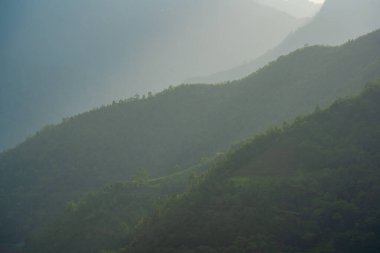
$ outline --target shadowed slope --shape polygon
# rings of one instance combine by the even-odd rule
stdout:
[[[380,204],[375,200],[380,193],[380,132],[378,127],[380,123],[380,82],[370,87],[359,97],[338,102],[327,110],[318,112],[308,117],[298,119],[295,123],[280,130],[274,130],[244,143],[230,152],[226,161],[215,167],[198,187],[181,198],[168,204],[166,208],[140,226],[136,233],[132,234],[132,242],[122,252],[134,253],[147,252],[174,253],[191,252],[195,253],[212,252],[230,253],[235,252],[321,252],[374,253],[380,251]]]
[[[300,115],[313,111],[317,105],[324,107],[329,105],[338,97],[354,94],[362,89],[363,84],[380,76],[380,32],[378,31],[339,47],[313,47],[302,49],[282,58],[245,79],[227,84],[213,86],[197,85],[185,85],[167,90],[154,96],[117,103],[71,118],[56,126],[48,127],[14,149],[0,155],[0,213],[1,241],[18,241],[22,236],[24,231],[30,231],[55,217],[61,210],[65,202],[79,197],[86,192],[96,189],[108,183],[131,178],[139,168],[144,168],[152,178],[165,175],[198,162],[202,158],[223,150],[253,134]]]

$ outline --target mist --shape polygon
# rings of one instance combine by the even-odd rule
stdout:
[[[334,46],[347,42],[365,34],[373,31],[380,27],[380,17],[377,12],[380,8],[380,0],[363,0],[359,2],[356,0],[327,0],[321,7],[319,11],[303,26],[291,33],[278,45],[259,57],[245,64],[238,65],[230,69],[205,76],[190,78],[189,82],[215,83],[228,80],[234,80],[243,78],[281,56],[290,53],[294,50],[313,45]]]
[[[267,5],[277,9],[284,12],[288,13],[296,17],[303,18],[308,18],[313,16],[318,12],[322,5],[323,1],[317,1],[297,0],[252,0],[262,4]]]
[[[44,125],[57,122],[62,118],[106,104],[140,94],[159,91],[172,85],[177,85],[191,77],[205,75],[233,67],[253,59],[275,46],[290,33],[304,23],[305,19],[297,19],[289,14],[256,3],[250,0],[180,0],[151,0],[129,1],[73,0],[62,1],[54,0],[7,0],[0,3],[1,14],[0,31],[2,38],[0,45],[1,86],[0,91],[1,141],[0,148],[10,147],[33,133]]]
[[[380,0],[294,0],[1,0],[0,8],[0,253],[253,253],[297,252],[314,253],[380,253],[380,202],[375,201],[380,195]]]

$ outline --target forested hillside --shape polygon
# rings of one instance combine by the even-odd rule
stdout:
[[[325,111],[319,111],[308,117],[297,119],[294,124],[275,129],[242,144],[229,153],[227,160],[214,168],[198,187],[176,200],[157,210],[156,214],[139,226],[136,232],[131,235],[131,242],[118,252],[139,253],[173,253],[177,252],[206,253],[261,252],[265,253],[286,252],[377,253],[380,249],[380,204],[376,200],[380,193],[380,130],[380,81],[375,85],[369,86],[361,96],[353,99],[341,100]]]
[[[229,153],[215,158],[189,170],[156,180],[149,180],[140,172],[130,183],[118,183],[86,197],[77,203],[70,202],[64,217],[38,237],[31,238],[28,252],[81,253],[95,253],[107,249],[126,248],[120,252],[269,252],[377,252],[380,248],[379,240],[380,205],[371,202],[380,192],[378,167],[380,163],[379,148],[380,133],[377,128],[380,120],[380,81],[367,87],[365,91],[359,98],[341,100],[325,111],[317,111],[309,117],[297,119],[294,124],[276,128],[234,147]]]
[[[354,94],[361,90],[366,82],[380,76],[380,30],[373,33],[338,47],[312,47],[301,49],[281,58],[246,78],[235,82],[218,85],[184,85],[166,90],[156,95],[130,99],[64,120],[62,124],[47,127],[14,149],[1,154],[0,159],[0,242],[17,242],[22,241],[26,233],[40,227],[42,223],[52,220],[61,212],[66,201],[74,200],[86,193],[113,182],[132,178],[141,167],[152,177],[164,176],[180,170],[198,162],[201,158],[212,155],[258,132],[300,115],[314,111],[317,106],[324,108],[333,102],[336,98]]]
[[[88,253],[92,252],[96,253],[105,250],[113,248],[118,248],[124,245],[126,240],[139,224],[149,217],[170,199],[196,186],[200,179],[206,171],[224,158],[225,157],[221,155],[208,159],[197,165],[165,177],[151,179],[142,169],[130,181],[122,182],[106,186],[104,189],[87,195],[76,202],[69,202],[66,207],[64,214],[55,221],[38,231],[28,238],[26,248],[26,252],[33,253],[49,252],[60,253]]]

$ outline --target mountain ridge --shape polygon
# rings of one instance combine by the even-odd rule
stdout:
[[[377,81],[368,86],[362,94],[354,98],[341,100],[335,103],[328,109],[316,112],[309,116],[297,119],[294,123],[268,132],[242,144],[228,154],[225,162],[215,167],[196,188],[160,209],[140,226],[123,248],[115,252],[127,252],[131,253],[150,252],[173,253],[178,252],[266,252],[377,252],[380,248],[379,239],[380,205],[373,202],[373,197],[379,194],[379,145],[380,133],[377,128],[380,118],[380,82]]]
[[[242,80],[220,85],[183,85],[152,96],[124,101],[67,119],[60,125],[48,127],[16,148],[0,154],[0,165],[1,221],[0,241],[19,240],[26,233],[55,218],[62,210],[62,206],[66,201],[75,200],[87,192],[95,190],[106,184],[131,178],[139,168],[144,168],[150,177],[161,177],[183,169],[196,163],[201,159],[224,150],[254,134],[293,118],[312,112],[318,105],[323,108],[331,104],[338,97],[348,96],[358,93],[366,82],[380,77],[380,62],[379,55],[375,53],[380,51],[380,30],[338,47],[310,47],[298,50],[286,56],[280,58],[275,62]]]
[[[376,12],[380,7],[380,1],[367,0],[361,1],[352,0],[348,1],[336,0],[326,0],[318,13],[308,22],[302,27],[290,34],[278,45],[261,56],[247,63],[228,70],[210,75],[197,78],[188,79],[187,82],[192,83],[216,83],[227,80],[233,80],[242,78],[251,73],[264,66],[270,62],[275,60],[279,57],[299,48],[310,45],[337,45],[357,38],[367,33],[377,30],[380,26],[380,19]]]
[[[59,122],[60,118],[70,116],[110,102],[143,93],[160,91],[170,85],[177,84],[187,77],[216,71],[242,63],[243,58],[260,54],[286,36],[288,32],[299,26],[300,21],[289,15],[255,3],[249,0],[195,0],[158,0],[124,1],[116,0],[111,3],[99,0],[62,1],[54,0],[30,0],[27,4],[12,0],[5,0],[1,2],[0,14],[1,18],[0,33],[4,39],[0,41],[0,90],[0,117],[5,119],[0,126],[0,150],[11,147],[46,124]],[[273,32],[269,33],[260,28],[262,23],[267,23]]]
[[[101,252],[249,252],[260,250],[264,252],[281,252],[279,248],[301,252],[339,252],[343,248],[348,252],[375,252],[380,247],[373,234],[380,237],[380,231],[372,228],[380,221],[380,205],[372,205],[372,194],[380,191],[379,187],[372,189],[380,180],[377,168],[379,161],[378,141],[380,136],[377,126],[380,119],[380,81],[368,83],[361,94],[352,98],[339,99],[327,109],[317,110],[309,116],[297,118],[294,122],[274,128],[250,138],[232,148],[228,152],[197,167],[159,180],[140,180],[109,186],[73,204],[62,220],[53,226],[37,239],[32,240],[33,246],[28,252],[90,253]],[[335,225],[340,219],[344,219],[345,224]],[[195,175],[187,174],[195,170],[201,174]],[[136,219],[136,209],[140,212]],[[186,181],[186,174],[191,177]],[[332,238],[332,242],[324,243]],[[314,247],[314,251],[306,250]],[[157,202],[153,205],[155,197]]]

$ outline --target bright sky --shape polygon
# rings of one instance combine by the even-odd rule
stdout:
[[[319,4],[324,3],[325,0],[308,0],[311,2],[318,3]]]

